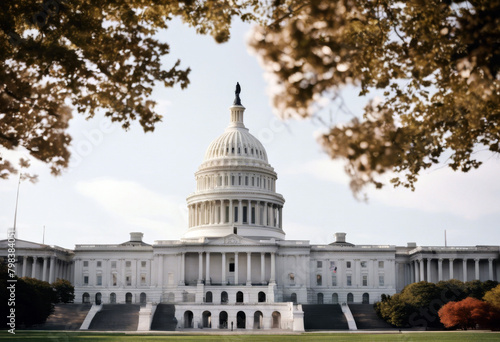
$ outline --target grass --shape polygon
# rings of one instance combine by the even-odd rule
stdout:
[[[187,342],[192,341],[255,341],[259,342],[276,341],[290,342],[299,341],[357,341],[405,341],[409,342],[426,341],[453,342],[500,341],[500,333],[471,331],[449,332],[416,332],[390,333],[319,333],[285,334],[272,335],[250,334],[241,335],[233,334],[220,335],[187,333],[166,334],[150,333],[141,334],[133,333],[109,333],[70,331],[66,332],[54,331],[16,331],[15,336],[3,330],[0,334],[0,340],[18,342],[25,341],[36,342],[40,341],[67,342],[92,342],[96,341],[121,342],[149,341],[154,342],[162,340]]]

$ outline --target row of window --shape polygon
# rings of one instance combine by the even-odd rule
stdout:
[[[321,274],[317,274],[316,277],[316,285],[318,286],[322,286],[323,284],[323,278]],[[379,286],[385,286],[385,277],[382,273],[379,276]],[[352,275],[346,275],[346,286],[352,286]],[[362,286],[368,286],[368,275],[362,275]],[[338,286],[337,281],[337,275],[332,275],[332,286]]]
[[[337,269],[338,262],[334,261],[330,261],[330,270],[334,271],[338,270]],[[360,261],[360,264],[361,268],[367,268],[368,266],[368,262],[366,261]],[[322,269],[323,267],[323,261],[319,261],[318,259],[317,264],[317,269]],[[352,261],[346,261],[346,268],[348,269],[352,268]],[[384,261],[378,261],[378,268],[384,268]]]
[[[96,286],[102,286],[103,284],[103,278],[101,273],[97,273],[96,276]],[[116,273],[112,273],[111,276],[111,285],[114,286],[118,286],[118,278]],[[140,285],[143,286],[147,285],[147,278],[146,274],[141,274],[140,277]],[[126,275],[125,278],[125,285],[128,286],[132,286],[132,279],[131,275]],[[89,275],[84,273],[83,278],[83,285],[89,285]]]
[[[227,174],[225,175],[218,175],[199,177],[197,180],[197,185],[198,191],[202,190],[211,189],[216,187],[229,186],[250,186],[275,191],[275,180],[269,177],[260,176],[256,175],[243,174]]]
[[[117,267],[117,261],[111,261],[111,267],[112,269],[116,269]],[[142,268],[146,268],[147,266],[147,262],[145,261],[141,261],[140,267]],[[132,264],[131,265],[131,261],[125,261],[125,267],[127,268],[131,268]],[[88,268],[89,266],[89,261],[85,261],[87,260],[83,261],[83,268]],[[102,261],[97,261],[96,264],[96,268],[102,268]]]

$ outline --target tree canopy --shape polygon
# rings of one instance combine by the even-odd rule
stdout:
[[[21,0],[0,3],[0,142],[3,149],[25,148],[35,158],[47,163],[55,175],[68,166],[70,137],[66,131],[74,111],[91,118],[99,110],[126,129],[137,119],[145,131],[152,131],[161,117],[155,110],[151,94],[154,84],[161,83],[168,88],[177,85],[184,89],[189,83],[189,67],[181,68],[180,60],[169,66],[162,66],[159,59],[169,53],[169,44],[157,40],[154,35],[160,29],[167,29],[169,20],[177,16],[196,29],[199,34],[211,34],[218,43],[229,40],[232,18],[237,17],[257,24],[249,43],[273,81],[273,105],[282,117],[314,117],[324,104],[340,95],[344,85],[360,86],[360,96],[370,97],[374,90],[383,91],[383,98],[369,101],[362,116],[356,116],[349,123],[332,124],[319,141],[330,157],[347,160],[346,169],[351,178],[351,187],[356,194],[369,183],[381,188],[380,176],[394,170],[397,175],[390,182],[412,188],[421,171],[443,162],[453,169],[466,172],[481,165],[473,153],[480,148],[499,153],[500,118],[500,0],[463,1],[459,0],[401,2],[393,0],[370,1],[354,0],[297,0],[185,1],[103,0],[97,6],[85,0]],[[0,163],[0,176],[5,178],[17,168],[4,158]]]

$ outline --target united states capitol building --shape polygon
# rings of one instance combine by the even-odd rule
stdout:
[[[332,233],[332,243],[322,245],[311,244],[308,240],[285,240],[286,226],[283,221],[285,197],[276,192],[277,173],[271,165],[264,146],[244,125],[244,108],[238,92],[230,111],[229,126],[207,147],[204,159],[195,174],[196,190],[186,198],[190,222],[181,240],[158,240],[151,244],[144,242],[142,232],[132,232],[128,241],[120,244],[76,245],[74,250],[17,240],[18,257],[18,276],[28,276],[51,282],[58,278],[69,279],[75,285],[75,303],[94,303],[91,310],[98,312],[103,305],[125,303],[142,304],[138,330],[149,330],[157,306],[162,303],[174,304],[176,329],[203,328],[231,328],[231,321],[236,329],[273,329],[304,330],[304,312],[301,305],[314,304],[372,303],[380,300],[382,294],[394,295],[410,283],[421,281],[437,282],[441,280],[499,280],[499,246],[443,247],[425,247],[410,243],[406,246],[382,245],[358,245],[348,242],[345,232]],[[349,322],[348,305],[340,305],[347,307],[346,316]]]

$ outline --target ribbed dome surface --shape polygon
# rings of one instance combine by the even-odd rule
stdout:
[[[263,146],[258,139],[248,132],[248,129],[241,127],[228,127],[225,132],[213,141],[209,146],[205,153],[204,162],[205,162],[221,158],[247,158],[256,159],[268,163],[267,154]]]

